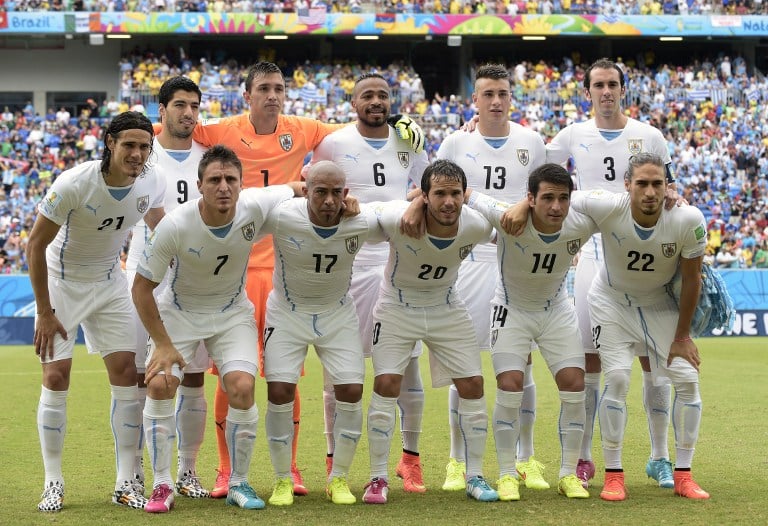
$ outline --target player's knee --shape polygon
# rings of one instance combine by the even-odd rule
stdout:
[[[267,387],[268,400],[273,404],[280,405],[286,404],[294,401],[296,394],[296,385],[284,382],[268,382]]]
[[[226,390],[229,400],[229,405],[236,409],[246,410],[253,406],[254,400],[254,377],[247,373],[237,371],[226,374],[224,380]]]
[[[173,375],[157,374],[147,385],[147,394],[149,398],[156,400],[168,400],[174,397],[179,384],[179,379]]]
[[[46,365],[43,369],[43,384],[47,389],[55,391],[64,391],[69,388],[70,378],[70,371],[69,367],[65,367],[61,362],[53,362]]]
[[[363,384],[342,384],[335,387],[336,400],[349,403],[355,403],[361,400],[363,391]]]
[[[555,375],[555,381],[560,391],[579,392],[584,390],[584,372],[582,369],[574,367],[566,367],[559,370]]]
[[[590,353],[585,353],[585,371],[589,373],[597,373],[601,372],[601,363],[600,358],[598,354]]]
[[[522,371],[507,371],[497,375],[497,388],[504,391],[513,392],[519,392],[523,390],[524,375]]]
[[[470,377],[454,379],[454,384],[455,384],[460,398],[465,399],[477,399],[482,398],[484,394],[483,387],[483,380],[482,376],[475,376]]]
[[[381,396],[391,398],[396,398],[399,396],[402,379],[402,376],[393,374],[384,374],[376,376],[374,383],[374,391]]]
[[[185,373],[183,379],[181,383],[184,387],[195,388],[204,387],[204,373]]]
[[[605,373],[605,387],[606,397],[607,397],[613,400],[625,400],[628,393],[630,382],[630,370],[618,369]]]

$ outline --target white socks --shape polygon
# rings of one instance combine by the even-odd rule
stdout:
[[[158,400],[147,397],[143,414],[143,424],[147,447],[153,470],[153,488],[165,483],[172,488],[174,483],[171,474],[171,460],[173,448],[176,438],[175,432],[176,424],[174,413],[174,399]]]
[[[256,434],[258,419],[258,406],[254,405],[246,410],[236,409],[229,405],[226,421],[226,440],[232,468],[229,485],[231,487],[247,480]]]
[[[66,426],[66,402],[68,391],[52,391],[41,385],[41,393],[38,407],[37,418],[38,431],[45,472],[45,488],[53,482],[59,482],[64,483],[62,468],[62,456]]]

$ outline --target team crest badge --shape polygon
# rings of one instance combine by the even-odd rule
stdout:
[[[676,243],[663,243],[662,246],[662,252],[665,257],[669,258],[673,257],[676,253]]]
[[[255,227],[254,222],[251,222],[241,228],[243,236],[246,241],[252,241],[255,235],[256,231]]]
[[[464,259],[471,253],[473,246],[471,243],[470,245],[466,245],[460,248],[459,252],[459,256],[462,260]]]
[[[358,251],[359,247],[359,240],[357,235],[350,237],[345,239],[345,243],[348,254],[354,254]]]
[[[137,198],[137,209],[139,213],[143,214],[148,210],[149,206],[149,195],[147,195]]]
[[[491,335],[491,346],[494,347],[496,343],[498,335],[498,329],[493,329]]]
[[[517,156],[519,161],[523,166],[527,166],[529,162],[530,158],[529,150],[520,148],[518,149],[517,150]]]
[[[573,256],[574,255],[579,251],[581,245],[580,241],[580,237],[576,239],[570,240],[567,243],[567,249],[569,254]]]
[[[283,150],[287,152],[291,150],[293,146],[292,134],[283,134],[279,136],[279,143]]]
[[[407,152],[397,152],[398,159],[401,165],[404,169],[407,169],[409,165],[409,153]]]
[[[628,142],[628,146],[629,152],[633,155],[637,155],[643,151],[643,139],[628,139],[627,144]]]

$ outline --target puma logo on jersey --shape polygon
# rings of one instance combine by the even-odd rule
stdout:
[[[190,247],[189,249],[188,247],[188,253],[191,253],[197,255],[199,259],[201,257],[201,253],[204,247],[199,247],[201,248],[197,250],[195,249]]]
[[[355,155],[349,154],[345,154],[344,156],[344,160],[346,160],[353,161],[356,165],[359,161],[360,154]]]
[[[410,250],[413,254],[415,256],[419,255],[418,254],[418,251],[422,250],[420,249],[416,249],[411,246],[412,245],[406,244],[406,248]]]
[[[465,153],[465,156],[470,159],[474,162],[476,163],[478,162],[479,152],[477,153]]]
[[[243,137],[242,139],[241,137],[241,142],[246,145],[249,149],[251,149],[251,145],[253,141],[248,141]]]
[[[525,250],[527,249],[527,246],[522,246],[519,242],[515,241],[514,244],[516,247],[520,249],[522,254],[525,254]]]
[[[591,145],[592,144],[587,144],[581,143],[580,142],[579,147],[584,149],[587,153],[589,153]]]
[[[94,216],[98,215],[97,214],[98,209],[102,206],[100,205],[99,205],[96,207],[94,207],[88,204],[85,204],[85,208],[93,212]]]
[[[611,235],[616,241],[620,247],[624,239],[626,239],[626,237],[621,237],[621,238],[614,232],[612,232]]]
[[[294,244],[296,246],[297,250],[301,250],[304,242],[304,240],[298,240],[293,237],[289,237],[289,239],[288,240]]]

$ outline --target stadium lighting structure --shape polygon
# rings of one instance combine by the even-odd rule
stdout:
[[[377,35],[358,35],[354,36],[355,40],[379,40],[379,36]]]
[[[673,36],[669,37],[661,37],[658,39],[662,42],[676,42],[683,41],[683,37],[679,36]]]
[[[264,38],[266,40],[287,40],[289,35],[285,35],[277,34],[275,35],[265,35]]]
[[[527,41],[542,41],[546,40],[546,36],[534,35],[527,35],[522,37],[522,40]]]
[[[106,37],[108,39],[131,39],[131,35],[129,34],[107,34]]]

